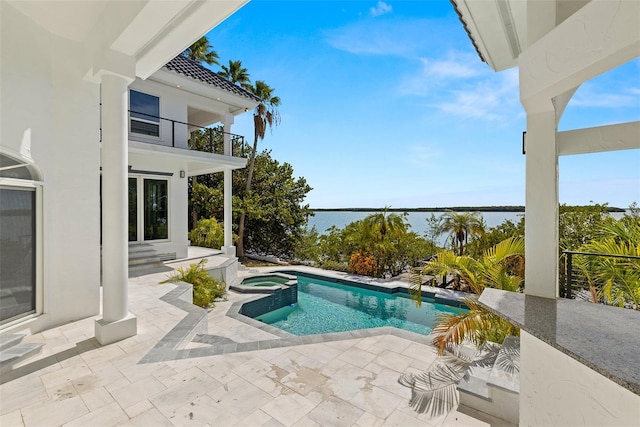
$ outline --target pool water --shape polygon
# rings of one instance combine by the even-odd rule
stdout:
[[[426,335],[431,332],[437,314],[441,312],[456,313],[466,310],[441,304],[436,304],[433,299],[423,298],[422,306],[418,308],[408,295],[403,293],[388,294],[302,276],[298,276],[298,303],[293,305],[269,312],[256,319],[298,336],[390,326]]]
[[[282,285],[292,279],[283,277],[271,276],[259,276],[257,277],[247,278],[242,281],[242,285],[249,286],[277,286]]]

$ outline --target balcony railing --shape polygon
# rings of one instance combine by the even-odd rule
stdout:
[[[606,282],[597,271],[603,271],[603,266],[610,272],[615,270],[624,271],[624,269],[637,269],[640,264],[640,256],[594,253],[570,251],[564,251],[563,253],[565,267],[564,270],[564,278],[561,274],[560,295],[562,297],[572,299],[582,299],[600,302],[605,302],[598,296]],[[615,282],[615,278],[612,274],[610,280]]]
[[[204,127],[180,121],[130,110],[130,134],[145,137],[161,137],[161,143],[172,147],[224,155],[224,139],[225,135],[229,136],[232,149],[231,155],[235,157],[247,157],[250,149],[245,143],[244,136],[225,132],[219,128]],[[170,129],[167,136],[167,129]]]

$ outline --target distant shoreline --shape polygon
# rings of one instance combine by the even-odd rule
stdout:
[[[317,212],[381,212],[385,211],[392,212],[441,212],[449,210],[457,212],[525,212],[525,206],[456,206],[454,207],[441,207],[399,208],[311,208],[312,211]],[[608,212],[626,212],[625,209],[614,207],[607,207]]]

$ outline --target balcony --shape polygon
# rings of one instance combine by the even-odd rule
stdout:
[[[230,133],[223,131],[221,126],[215,127],[205,127],[177,120],[152,115],[136,111],[129,110],[129,139],[133,141],[181,149],[224,155],[224,144],[225,134],[229,137],[232,149],[231,156],[236,157],[247,157],[251,150],[245,142],[244,136]]]

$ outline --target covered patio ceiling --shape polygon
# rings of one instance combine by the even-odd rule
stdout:
[[[54,35],[80,43],[87,57],[88,68],[97,68],[95,52],[109,51],[113,53],[136,58],[136,76],[145,79],[181,52],[192,43],[245,4],[248,0],[197,1],[189,0],[157,1],[148,0],[128,1],[109,0],[105,1],[40,1],[6,0],[15,8]]]
[[[541,28],[527,28],[527,13],[533,13],[527,9],[527,2],[520,0],[450,0],[482,61],[487,63],[494,71],[501,71],[518,65],[518,56],[532,42],[531,38],[544,33],[549,24],[548,19],[541,19],[532,21]],[[559,24],[591,0],[554,0],[556,1],[537,2],[544,7],[545,17],[550,12],[555,18],[554,27]]]

